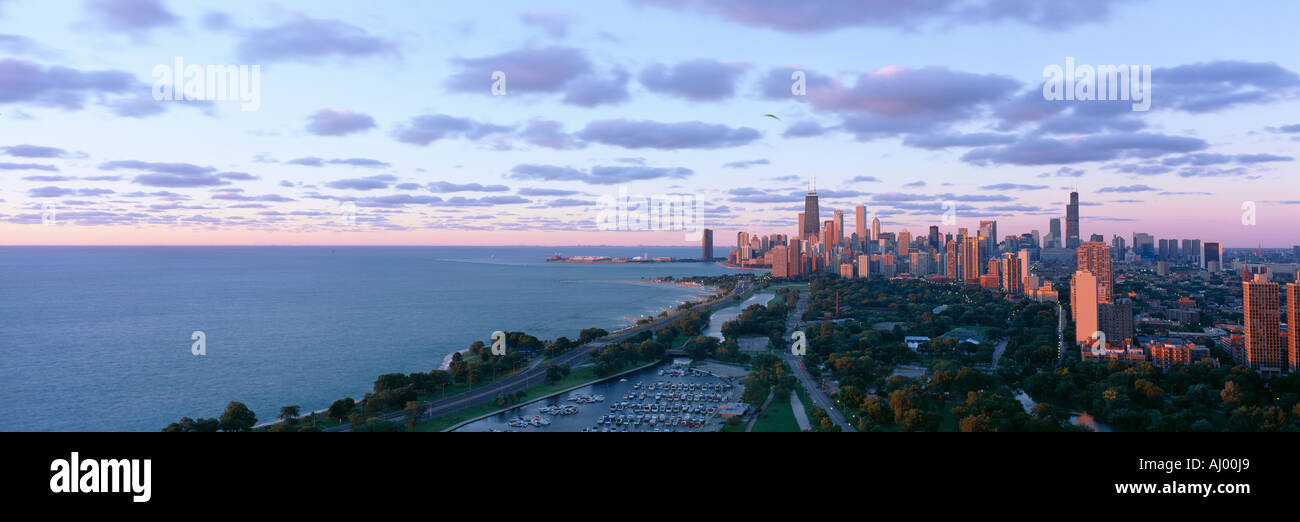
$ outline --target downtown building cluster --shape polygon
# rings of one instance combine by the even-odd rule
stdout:
[[[979,220],[977,230],[957,226],[955,233],[942,233],[937,225],[916,236],[904,228],[896,232],[883,230],[879,218],[868,218],[864,204],[855,206],[851,230],[846,226],[844,211],[835,210],[823,221],[816,190],[810,186],[794,234],[755,235],[741,230],[726,261],[737,267],[770,269],[774,277],[799,277],[814,273],[830,273],[849,278],[913,278],[970,285],[1005,292],[1009,298],[1056,302],[1059,296],[1051,281],[1057,278],[1070,284],[1069,312],[1075,325],[1075,342],[1085,360],[1122,360],[1130,362],[1150,362],[1159,367],[1213,360],[1209,348],[1181,335],[1135,335],[1135,307],[1129,296],[1116,295],[1117,267],[1147,270],[1152,267],[1157,277],[1168,277],[1172,271],[1198,271],[1206,276],[1223,273],[1231,265],[1220,242],[1195,239],[1158,239],[1148,233],[1133,232],[1131,242],[1116,234],[1108,241],[1101,234],[1081,235],[1079,193],[1071,191],[1064,218],[1050,218],[1045,236],[1037,230],[999,238],[997,220]],[[1300,369],[1298,336],[1288,336],[1285,324],[1280,324],[1279,283],[1269,279],[1267,267],[1259,267],[1243,285],[1245,318],[1239,349],[1231,352],[1235,361],[1267,375]],[[1300,287],[1287,283],[1289,324],[1300,324]],[[1177,307],[1161,312],[1168,317],[1195,319],[1199,316],[1193,300],[1181,299]],[[706,231],[706,256],[711,255],[712,231]],[[1300,247],[1294,247],[1296,260],[1300,262]]]

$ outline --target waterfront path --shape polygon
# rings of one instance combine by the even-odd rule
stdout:
[[[791,407],[800,430],[801,431],[806,431],[811,428],[811,424],[802,403],[797,396],[797,391],[792,390],[790,396]]]
[[[646,330],[653,330],[666,325],[688,311],[711,311],[736,304],[735,298],[744,299],[753,291],[748,281],[740,280],[730,294],[711,302],[696,305],[687,310],[675,312],[646,324],[630,327],[572,349],[546,361],[539,359],[531,363],[526,369],[499,380],[486,384],[481,387],[439,400],[424,402],[425,413],[420,417],[422,421],[494,400],[500,395],[513,393],[546,382],[546,369],[542,362],[559,366],[568,363],[573,368],[590,358],[590,350],[622,342]],[[400,424],[405,422],[405,413],[399,410],[378,415],[379,419]],[[346,423],[326,430],[331,432],[350,431],[351,425]]]

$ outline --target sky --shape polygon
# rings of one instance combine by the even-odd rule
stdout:
[[[1228,5],[1215,1],[1099,0],[1086,4],[1028,0],[839,1],[835,0],[638,0],[468,3],[375,1],[225,2],[146,0],[0,0],[0,245],[692,245],[691,233],[608,225],[609,203],[619,196],[695,202],[694,227],[712,227],[718,247],[730,246],[737,231],[793,234],[807,187],[815,177],[823,218],[862,205],[890,231],[978,229],[978,221],[996,219],[1000,236],[1047,230],[1050,217],[1063,217],[1071,188],[1081,193],[1081,233],[1220,241],[1228,247],[1300,245],[1300,64],[1300,3],[1281,0]],[[1068,65],[1149,67],[1150,110],[1135,110],[1133,100],[1046,100],[1045,69]],[[177,61],[185,66],[242,72],[240,89],[190,89],[191,99],[177,100],[173,88]]]

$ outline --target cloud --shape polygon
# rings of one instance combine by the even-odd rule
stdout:
[[[70,196],[74,195],[84,197],[93,197],[115,193],[112,189],[92,188],[75,189],[62,188],[54,186],[44,186],[46,187],[33,188],[28,191],[28,196],[35,198],[48,198]]]
[[[824,127],[818,123],[813,121],[800,121],[791,125],[783,132],[782,136],[787,138],[796,137],[814,137],[823,135],[832,129],[828,127]]]
[[[385,168],[391,166],[389,163],[373,159],[365,158],[340,158],[326,160],[318,157],[304,157],[287,161],[286,164],[314,167],[322,167],[327,164],[347,165],[348,166],[370,168]]]
[[[507,176],[514,179],[552,181],[579,181],[590,184],[605,185],[664,178],[681,179],[693,175],[695,171],[685,168],[661,168],[631,165],[607,166],[594,166],[587,172],[574,168],[545,165],[522,164],[514,167]]]
[[[84,156],[70,153],[60,148],[43,146],[30,145],[22,144],[24,145],[6,146],[0,147],[0,153],[16,157],[31,158],[62,158]]]
[[[1007,191],[1029,191],[1040,190],[1050,188],[1046,185],[1031,185],[1007,183],[1002,183],[998,184],[981,186],[980,190]]]
[[[849,182],[879,182],[882,181],[874,176],[864,176],[860,175],[850,179]]]
[[[435,141],[459,137],[464,137],[472,140],[476,140],[485,136],[509,132],[512,128],[477,122],[468,118],[460,118],[442,114],[429,114],[415,117],[397,129],[395,135],[397,140],[406,143],[422,146],[426,146]]]
[[[495,72],[499,71],[505,74],[505,91],[507,96],[514,93],[535,94],[564,93],[563,103],[587,107],[618,103],[628,99],[626,85],[630,74],[616,68],[607,76],[599,76],[584,51],[571,47],[549,46],[524,48],[479,58],[458,58],[451,61],[458,70],[448,79],[447,86],[451,91],[491,95]]]
[[[452,91],[490,93],[494,71],[505,72],[507,92],[538,93],[549,93],[560,92],[569,81],[591,71],[593,67],[583,51],[575,48],[558,46],[537,48],[526,48],[478,58],[456,58],[451,62],[460,69],[447,82]]]
[[[323,108],[308,117],[307,131],[312,134],[320,136],[340,136],[368,130],[376,126],[372,117],[368,115],[344,110],[338,110]]]
[[[745,169],[751,166],[760,165],[766,165],[770,164],[770,161],[766,159],[758,159],[754,160],[746,160],[730,162],[723,165],[724,168]]]
[[[567,35],[570,26],[573,22],[573,18],[569,14],[560,11],[542,12],[528,10],[520,14],[520,21],[525,25],[532,26],[540,28],[550,36],[554,38],[561,38]]]
[[[107,30],[137,35],[141,32],[165,26],[175,25],[181,20],[167,9],[159,0],[87,0],[87,7],[96,23]]]
[[[1173,153],[1198,151],[1207,148],[1208,144],[1199,138],[1183,137],[1149,133],[1131,133],[1084,136],[1079,138],[1061,139],[1038,137],[1024,137],[1013,144],[973,149],[964,154],[961,159],[969,163],[982,166],[1002,164],[1021,165],[1036,165],[1067,164],[1132,157],[1147,158]]]
[[[902,143],[907,146],[931,150],[943,149],[949,147],[973,147],[1013,143],[1018,138],[1013,134],[979,133],[960,134],[954,133],[936,133],[934,134],[927,134],[909,135],[905,137]]]
[[[1209,61],[1153,70],[1151,74],[1153,85],[1153,106],[1167,107],[1193,113],[1204,113],[1217,111],[1239,105],[1268,103],[1288,99],[1294,99],[1300,90],[1300,75],[1273,63],[1248,62],[1236,60]]]
[[[1143,184],[1136,184],[1134,185],[1111,187],[1105,187],[1096,191],[1099,193],[1127,193],[1153,191],[1158,191],[1161,189],[1153,188]]]
[[[699,59],[677,63],[671,66],[657,63],[648,66],[640,72],[639,81],[650,91],[694,101],[715,101],[729,98],[734,95],[737,81],[746,68],[744,64],[722,62],[706,59]]]
[[[565,94],[562,101],[567,104],[590,108],[602,105],[613,105],[627,101],[629,97],[627,86],[631,74],[621,69],[615,69],[607,76],[602,76],[590,74],[579,77],[567,83],[565,89]]]
[[[578,194],[581,192],[574,190],[570,190],[546,188],[526,187],[518,189],[517,193],[523,196],[569,196]]]
[[[59,172],[58,168],[52,165],[25,163],[0,162],[0,170],[38,170],[54,172]]]
[[[46,67],[35,63],[13,58],[0,59],[0,78],[8,79],[0,82],[0,103],[24,103],[67,110],[81,110],[87,98],[122,94],[138,85],[133,76],[126,72],[113,70],[85,71],[59,66]]]
[[[560,121],[540,120],[532,120],[526,126],[518,135],[530,144],[558,150],[569,150],[585,148],[587,144],[575,139],[572,135],[562,131],[563,125]]]
[[[273,194],[267,194],[256,196],[248,196],[235,192],[222,192],[212,196],[211,199],[218,200],[248,201],[271,202],[289,202],[296,201],[295,199]]]
[[[673,123],[663,123],[645,120],[633,121],[621,119],[591,121],[576,135],[587,141],[633,149],[649,148],[669,150],[688,149],[713,149],[746,145],[760,138],[761,134],[757,130],[747,127],[734,128],[719,124],[709,124],[696,121]]]
[[[396,181],[396,176],[384,174],[362,178],[345,179],[333,181],[325,184],[328,188],[358,190],[362,191],[388,188],[391,183]]]
[[[396,46],[393,42],[372,35],[363,28],[338,20],[315,19],[303,15],[289,21],[268,27],[243,31],[243,36],[236,49],[236,53],[243,62],[262,63],[282,61],[309,61],[332,57],[353,58],[363,58],[397,54]]]
[[[593,201],[568,198],[561,198],[545,202],[546,206],[551,207],[564,207],[587,206],[594,206],[598,204]]]
[[[491,185],[485,186],[478,183],[458,184],[445,181],[438,181],[427,184],[431,192],[443,193],[467,191],[490,192],[501,192],[510,190],[506,185]]]
[[[915,29],[926,24],[967,26],[974,24],[1014,22],[1044,29],[1059,29],[1106,20],[1115,5],[1129,3],[1125,0],[1099,0],[1089,3],[1088,9],[1078,9],[1053,1],[993,0],[934,0],[901,2],[894,0],[769,0],[758,2],[736,2],[729,0],[637,0],[638,3],[701,13],[719,17],[742,25],[793,33],[818,33],[853,27],[873,27]]]
[[[49,57],[57,54],[57,52],[50,48],[24,36],[13,34],[0,34],[0,51],[16,55],[28,55],[42,57]]]

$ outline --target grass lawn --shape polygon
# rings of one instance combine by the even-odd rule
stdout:
[[[799,428],[789,401],[789,395],[783,397],[773,397],[767,408],[758,414],[758,419],[755,423],[752,432],[800,432]]]

